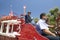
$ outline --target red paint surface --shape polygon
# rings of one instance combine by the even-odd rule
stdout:
[[[35,38],[38,40],[49,40],[45,37],[44,37],[38,33],[34,27],[32,26],[34,25],[29,24],[26,24],[22,25],[20,34],[22,35],[18,36],[18,40],[35,40]]]

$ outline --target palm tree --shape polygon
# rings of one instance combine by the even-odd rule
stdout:
[[[55,8],[49,11],[51,15],[50,14],[49,20],[50,18],[50,22],[48,23],[53,24],[56,26],[57,22],[56,24],[56,17],[57,19],[59,9],[57,8]],[[54,29],[55,28],[51,29],[54,30]]]
[[[59,9],[58,8],[54,8],[56,9],[53,9],[48,12],[52,13],[50,14],[54,16],[54,20],[55,19],[57,18]]]

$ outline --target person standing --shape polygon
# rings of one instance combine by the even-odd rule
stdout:
[[[31,15],[31,12],[28,12],[26,16],[25,14],[25,23],[31,23],[32,19],[30,15]]]

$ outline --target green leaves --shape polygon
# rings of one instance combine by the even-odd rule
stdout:
[[[34,18],[34,22],[37,23],[39,19],[38,18]]]
[[[50,15],[55,15],[56,14],[57,16],[57,12],[60,10],[57,8],[53,8],[55,9],[51,9],[49,12],[52,14]]]
[[[52,9],[48,12],[51,13],[47,15],[49,20],[49,24],[56,24],[56,17],[57,19],[59,9],[57,8],[53,8],[55,9]]]
[[[53,10],[48,11],[52,14],[50,15],[54,15],[54,10]]]

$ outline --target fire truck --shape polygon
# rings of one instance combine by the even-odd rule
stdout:
[[[2,17],[0,20],[0,40],[49,40],[49,39],[43,36],[37,32],[37,31],[31,23],[27,24],[25,22],[24,18],[19,18],[16,16],[4,16],[6,17]]]

